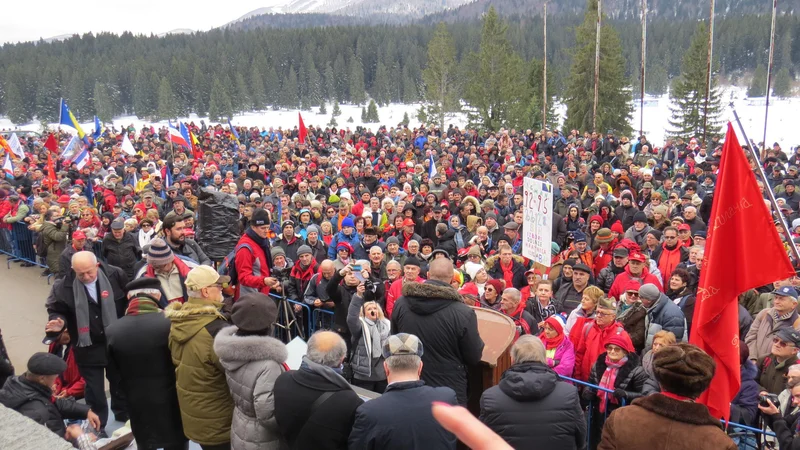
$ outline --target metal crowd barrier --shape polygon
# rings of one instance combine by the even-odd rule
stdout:
[[[0,246],[0,254],[4,254],[8,256],[7,263],[7,269],[10,269],[12,262],[19,262],[31,264],[43,268],[48,268],[47,263],[39,258],[34,247],[34,233],[28,229],[28,225],[23,222],[18,222],[11,225],[10,233],[3,232],[2,243]],[[47,277],[47,283],[50,284],[52,275]],[[10,242],[7,240],[10,236]]]
[[[321,308],[316,308],[312,313],[312,322],[311,326],[312,332],[321,329],[330,329],[333,325],[333,318],[334,314],[333,311],[326,310]]]
[[[720,420],[731,438],[735,438],[738,440],[737,444],[741,450],[759,450],[766,449],[765,443],[763,438],[768,437],[776,437],[775,433],[746,425],[733,422],[728,422]],[[589,404],[587,416],[587,448],[591,448],[593,411],[594,401],[598,398],[594,395]],[[567,381],[580,386],[613,394],[613,390],[606,389],[596,385],[572,378],[564,376],[559,376],[562,380]],[[608,408],[605,408],[606,413],[602,419],[604,423],[607,416]],[[625,399],[621,399],[621,407],[626,405]]]

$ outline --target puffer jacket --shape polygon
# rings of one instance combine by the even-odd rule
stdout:
[[[171,322],[169,346],[175,370],[178,396],[185,436],[202,445],[219,445],[230,441],[231,423],[234,405],[226,383],[225,372],[213,348],[214,339],[218,332],[229,324],[221,309],[223,304],[190,297],[186,303],[172,302],[165,310],[165,315]]]
[[[513,447],[518,449],[539,448],[552,450],[584,448],[586,437],[586,426],[576,387],[559,379],[558,375],[544,364],[535,362],[513,364],[503,375],[499,384],[490,388],[483,393],[480,403],[480,420],[499,435]]]
[[[650,348],[655,334],[662,330],[670,331],[674,334],[678,342],[687,341],[685,334],[686,330],[686,320],[681,309],[666,296],[662,293],[657,303],[648,310],[645,323],[647,335],[645,342],[645,348]]]
[[[374,359],[371,353],[373,344],[369,333],[365,333],[368,319],[359,317],[360,311],[365,302],[364,298],[357,294],[352,296],[348,309],[347,324],[352,337],[351,341],[353,345],[353,354],[350,362],[356,379],[373,381],[378,379],[385,380],[386,375],[382,365],[384,358],[380,356]],[[383,348],[383,344],[389,336],[390,332],[390,323],[388,319],[382,319],[379,330],[381,337],[380,348]],[[373,326],[379,326],[376,322]]]
[[[512,266],[511,270],[513,274],[512,282],[513,286],[506,286],[506,288],[515,287],[513,288],[521,289],[527,285],[527,281],[525,275],[526,269],[523,257],[518,255],[512,255]],[[485,265],[487,272],[492,279],[504,279],[503,272],[498,254],[487,259]]]
[[[462,302],[461,297],[456,290],[446,283],[435,280],[429,280],[424,283],[409,283],[403,286],[402,295],[396,302],[392,316],[392,334],[403,332],[416,335],[427,346],[422,358],[425,369],[420,377],[428,385],[435,387],[451,387],[456,393],[460,405],[467,404],[467,367],[479,364],[485,344],[478,333],[477,316],[471,308]]]
[[[284,344],[273,337],[252,335],[248,336],[236,336],[237,326],[230,326],[221,329],[214,340],[214,350],[224,368],[228,386],[234,403],[233,417],[231,427],[231,447],[235,450],[267,450],[280,448],[280,436],[274,416],[274,406],[273,389],[276,378],[283,372],[288,353]]]
[[[66,430],[63,419],[85,419],[90,409],[88,405],[76,403],[73,398],[64,398],[52,399],[52,392],[50,388],[35,382],[27,380],[23,374],[9,379],[0,391],[0,404],[12,409],[46,427],[61,437],[65,436]]]
[[[621,389],[625,391],[625,400],[628,405],[634,399],[653,393],[647,390],[648,376],[641,364],[641,360],[636,353],[629,353],[627,356],[628,359],[623,366],[619,368],[617,374],[614,384],[614,389]],[[604,352],[599,355],[591,370],[588,381],[591,384],[598,386],[607,367],[606,360],[607,353]],[[586,401],[597,395],[595,389],[585,389],[583,395]],[[621,405],[617,404],[609,403],[608,412]],[[599,406],[599,402],[595,401],[594,403],[596,411]]]
[[[102,255],[105,259],[107,263],[114,265],[120,268],[125,272],[129,279],[134,279],[135,272],[134,267],[136,263],[141,257],[141,249],[139,248],[137,239],[130,232],[124,232],[122,239],[118,240],[110,233],[106,234],[102,242]]]
[[[612,260],[607,266],[601,269],[598,276],[596,281],[596,285],[606,293],[608,293],[615,280],[617,276],[625,271],[625,267],[617,267]]]

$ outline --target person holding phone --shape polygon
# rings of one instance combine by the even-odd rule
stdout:
[[[350,362],[353,374],[352,384],[377,393],[383,393],[387,386],[387,376],[383,364],[384,360],[381,350],[390,334],[390,321],[385,318],[383,311],[379,304],[374,301],[365,301],[366,294],[368,289],[366,283],[372,284],[367,276],[365,281],[360,283],[352,298],[348,309],[347,324],[352,337],[353,350]]]

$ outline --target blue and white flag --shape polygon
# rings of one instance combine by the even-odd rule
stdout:
[[[83,167],[89,162],[90,158],[89,153],[87,149],[83,149],[79,155],[72,162],[76,164],[78,170],[82,170]]]
[[[430,167],[429,168],[429,180],[432,180],[438,173],[433,159],[433,155],[432,152],[429,156]]]

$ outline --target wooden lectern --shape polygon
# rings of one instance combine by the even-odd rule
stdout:
[[[483,391],[499,383],[503,373],[511,366],[510,349],[514,339],[516,328],[512,319],[501,313],[486,308],[472,307],[477,316],[479,333],[485,345],[479,366],[471,367],[469,371],[468,384],[468,409],[477,417],[480,412],[480,398]]]

